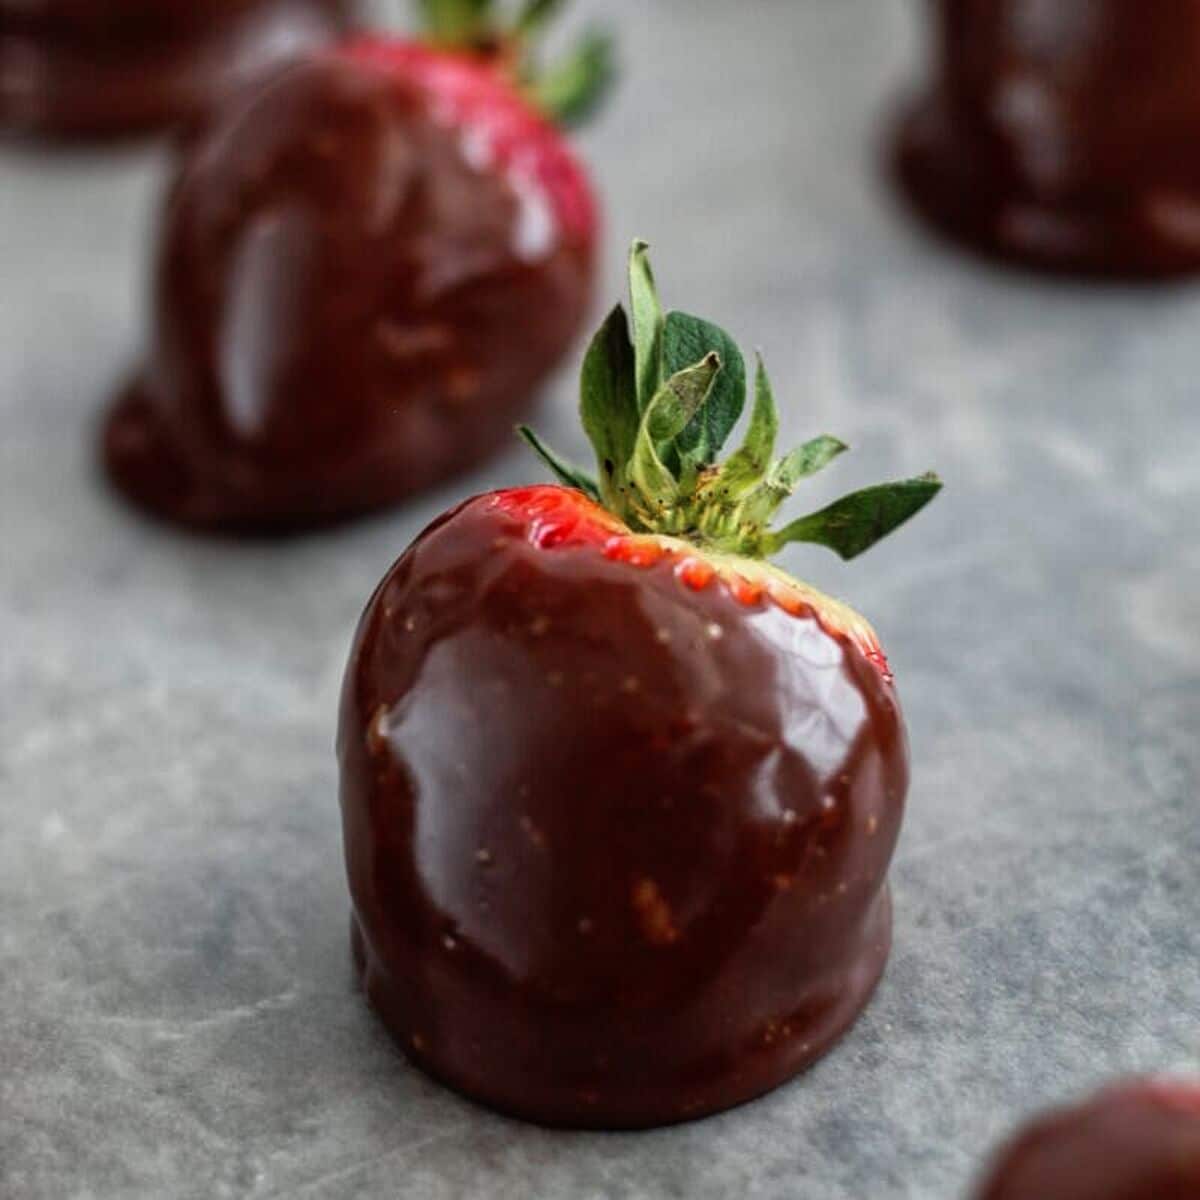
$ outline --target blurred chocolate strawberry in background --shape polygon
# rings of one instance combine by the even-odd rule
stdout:
[[[317,526],[381,507],[476,464],[504,441],[575,337],[589,307],[599,216],[590,183],[560,128],[590,112],[612,77],[608,38],[594,33],[543,70],[536,61],[536,41],[561,4],[539,0],[506,17],[484,0],[427,0],[424,40],[364,35],[307,58],[224,104],[189,143],[166,207],[158,252],[151,347],[144,371],[117,404],[105,432],[103,452],[113,480],[136,503],[176,523],[213,529],[266,532]]]
[[[987,1180],[977,1194],[977,1200],[1200,1200],[1200,1081],[1138,1080],[1110,1087],[1078,1106],[1045,1114],[1029,1124],[1001,1151]]]
[[[0,134],[73,140],[114,138],[155,131],[194,117],[226,93],[287,58],[327,42],[347,27],[355,10],[354,0],[0,0]]]
[[[902,123],[894,161],[904,194],[933,227],[989,254],[1046,270],[1133,277],[1169,276],[1200,271],[1200,52],[1200,5],[1186,0],[1067,0],[1033,5],[1022,0],[934,0],[935,76]]]

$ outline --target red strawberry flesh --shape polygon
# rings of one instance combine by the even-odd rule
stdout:
[[[848,607],[760,561],[706,554],[680,539],[633,533],[603,508],[580,493],[555,486],[545,485],[506,490],[495,495],[492,503],[524,523],[530,542],[543,549],[588,545],[601,547],[606,557],[636,566],[650,566],[664,560],[671,562],[677,579],[692,591],[702,591],[719,579],[731,597],[745,606],[755,606],[767,599],[793,615],[814,616],[832,636],[852,640],[861,653],[891,682],[891,672],[877,636],[864,619]]]
[[[433,98],[435,118],[457,131],[470,147],[472,158],[480,167],[507,176],[514,188],[522,193],[545,197],[551,204],[559,229],[571,239],[590,244],[596,235],[598,218],[592,187],[579,160],[569,150],[560,129],[540,113],[515,90],[502,65],[464,52],[441,51],[420,42],[365,37],[349,41],[341,51],[349,60],[376,68],[406,84],[417,83]]]

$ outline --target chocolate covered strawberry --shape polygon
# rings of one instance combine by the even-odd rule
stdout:
[[[0,134],[72,139],[105,139],[143,133],[190,120],[224,95],[292,57],[335,39],[351,22],[359,5],[349,0],[0,0]]]
[[[618,307],[591,345],[582,373],[582,417],[599,459],[595,479],[565,464],[527,434],[565,483],[512,489],[470,499],[429,527],[389,572],[362,617],[344,684],[338,746],[355,952],[369,997],[413,1060],[452,1085],[492,1105],[542,1122],[617,1127],[673,1122],[730,1106],[775,1086],[819,1057],[855,1019],[880,978],[891,939],[886,873],[899,830],[909,773],[903,720],[883,651],[865,619],[765,561],[787,542],[820,543],[852,558],[917,511],[940,487],[933,476],[865,490],[773,531],[769,520],[796,486],[846,448],[827,436],[775,459],[776,408],[761,364],[744,445],[720,465],[717,457],[744,407],[746,372],[736,345],[714,325],[660,308],[642,246],[633,254],[633,326]]]
[[[529,52],[556,3],[530,3],[511,29],[496,24],[489,3],[428,0],[429,41],[359,38],[298,64],[224,106],[190,144],[168,202],[158,259],[153,346],[144,374],[120,400],[107,426],[104,449],[110,473],[126,494],[158,514],[191,526],[254,531],[304,528],[380,507],[476,463],[498,446],[572,342],[589,307],[597,236],[597,209],[588,180],[556,123],[584,115],[608,78],[607,42],[593,36],[561,66],[537,74]]]
[[[1159,1080],[1132,1081],[1107,1089],[1079,1106],[1046,1114],[1029,1125],[1002,1151],[988,1179],[978,1193],[978,1200],[1200,1200],[1200,1081],[1188,1083]]]

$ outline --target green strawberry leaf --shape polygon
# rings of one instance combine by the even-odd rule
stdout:
[[[642,499],[638,514],[647,520],[675,503],[680,493],[679,485],[673,472],[663,462],[656,447],[670,442],[683,430],[706,399],[721,368],[718,356],[712,353],[702,361],[673,375],[656,394],[643,416],[630,466],[630,476]]]
[[[526,91],[535,105],[556,123],[567,128],[576,127],[590,117],[605,99],[616,79],[615,43],[611,35],[603,31],[592,31],[585,34],[576,46],[555,64],[538,73]]]
[[[771,464],[778,431],[778,413],[770,381],[761,354],[757,359],[754,404],[747,433],[741,447],[726,461],[717,478],[722,502],[734,502],[755,488],[764,478]]]
[[[560,482],[566,486],[580,490],[595,502],[600,502],[600,493],[596,482],[583,470],[560,456],[543,442],[533,430],[526,426],[518,426],[517,432],[543,461]]]
[[[722,370],[721,359],[717,353],[711,352],[700,361],[673,373],[654,398],[643,417],[643,429],[655,445],[674,441],[709,400]]]
[[[721,465],[717,458],[745,404],[745,363],[729,336],[713,324],[677,311],[664,316],[644,242],[634,242],[629,261],[632,312],[616,306],[592,341],[582,367],[580,412],[599,465],[598,480],[547,448],[530,429],[519,432],[561,482],[599,500],[631,530],[687,540],[710,552],[759,558],[771,556],[790,543],[822,544],[847,559],[856,557],[921,510],[942,489],[934,474],[865,489],[772,531],[769,522],[802,480],[825,468],[848,449],[838,438],[823,434],[774,460],[779,422],[771,381],[760,356],[757,360],[753,406],[742,445]]]
[[[620,512],[629,462],[633,454],[640,423],[634,354],[624,308],[619,304],[610,314],[593,340],[585,356],[581,377],[581,420],[596,454],[601,492],[606,505],[613,511]]]
[[[489,18],[492,7],[492,0],[418,0],[426,29],[437,42],[454,45],[461,45],[475,42],[489,31]]]
[[[629,267],[638,403],[640,412],[644,412],[659,391],[663,378],[663,347],[664,317],[648,255],[648,244],[635,240],[630,254]]]
[[[849,560],[864,552],[920,511],[940,491],[942,484],[936,475],[930,473],[914,479],[874,486],[844,497],[821,511],[799,519],[764,537],[766,554],[773,554],[789,543],[800,542],[823,545],[833,550],[842,558]]]
[[[800,481],[821,471],[837,457],[850,449],[845,443],[828,435],[821,435],[795,449],[771,469],[768,476],[768,484],[782,491],[785,496],[790,496]]]
[[[823,435],[804,444],[770,467],[765,478],[742,503],[743,519],[753,525],[765,528],[778,509],[793,493],[801,480],[821,470],[836,457],[849,448],[839,440]]]
[[[745,363],[739,348],[726,332],[710,322],[679,312],[670,312],[665,319],[663,334],[663,370],[668,376],[701,359],[710,352],[717,352],[723,365],[707,402],[689,425],[675,441],[679,459],[688,458],[703,466],[712,464],[741,415],[745,403],[746,389]]]
[[[514,32],[521,37],[527,37],[541,31],[559,12],[563,8],[565,0],[526,0],[513,26]]]

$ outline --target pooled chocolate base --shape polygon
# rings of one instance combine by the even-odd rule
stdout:
[[[118,139],[178,125],[202,114],[214,101],[250,77],[294,55],[331,40],[350,24],[351,0],[266,0],[208,5],[215,12],[198,20],[194,13],[174,17],[169,11],[151,17],[110,13],[99,2],[95,19],[30,12],[26,6],[0,0],[0,135],[72,141]]]
[[[392,978],[370,948],[355,917],[351,918],[352,957],[366,998],[404,1049],[405,1056],[444,1086],[507,1115],[549,1127],[612,1130],[642,1129],[700,1119],[761,1097],[801,1073],[834,1048],[868,1004],[884,973],[892,942],[891,892],[885,888],[842,969],[832,970],[820,983],[819,1000],[778,1016],[775,1035],[761,1033],[735,1062],[720,1056],[694,1062],[664,1081],[654,1064],[653,1046],[630,1046],[630,1057],[604,1081],[603,1092],[583,1079],[574,1087],[566,1072],[558,1081],[529,1066],[556,1053],[550,1046],[565,1033],[584,1050],[589,1030],[568,1017],[557,1027],[528,1026],[526,1036],[513,1039],[512,1030],[523,1015],[506,1004],[484,1014],[468,990],[448,1001],[444,995],[436,1013],[418,1011],[409,1002],[410,986]],[[450,1028],[477,1028],[476,1037],[441,1042],[432,1053],[417,1028]]]
[[[334,526],[385,508],[480,465],[513,439],[514,414],[507,408],[462,415],[410,440],[403,470],[390,456],[371,462],[311,464],[302,471],[290,473],[256,467],[251,461],[215,462],[207,473],[180,451],[141,379],[133,381],[115,400],[104,423],[100,444],[102,467],[123,498],[149,517],[199,533],[225,534],[251,538],[293,534]]]
[[[1184,276],[1200,271],[1200,190],[1182,192],[1146,187],[1129,193],[1085,195],[1056,201],[1040,195],[1006,169],[1003,157],[993,157],[987,142],[959,123],[942,99],[935,95],[914,103],[897,129],[890,165],[902,194],[932,229],[992,258],[1042,271],[1100,277],[1146,279]]]

